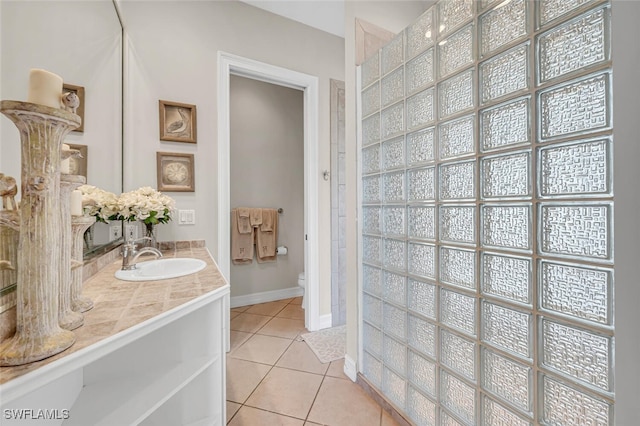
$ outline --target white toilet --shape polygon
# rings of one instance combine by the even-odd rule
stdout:
[[[303,291],[302,302],[302,308],[306,310],[305,297],[306,289],[305,278],[305,274],[303,271],[301,274],[300,272],[298,279],[298,283],[299,287],[301,287]]]

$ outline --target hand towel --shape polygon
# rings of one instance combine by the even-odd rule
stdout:
[[[250,223],[250,209],[246,208],[237,208],[237,213],[238,233],[242,234],[252,233],[252,227]]]
[[[262,209],[260,208],[251,208],[250,211],[250,223],[252,227],[254,227],[262,224],[263,219],[262,214]]]
[[[258,263],[272,262],[276,261],[278,226],[278,214],[276,209],[262,209],[262,214],[263,222],[261,226],[256,229],[256,236],[257,258]]]
[[[253,228],[250,228],[251,232],[242,234],[239,232],[238,219],[238,214],[237,209],[233,209],[231,215],[231,259],[234,264],[245,264],[252,263],[254,252],[254,237]]]

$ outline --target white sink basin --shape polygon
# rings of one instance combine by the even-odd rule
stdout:
[[[119,270],[115,273],[115,277],[121,280],[130,281],[145,281],[169,279],[184,276],[198,272],[205,268],[206,262],[199,259],[189,258],[163,258],[154,260],[136,263],[136,269],[130,270]]]

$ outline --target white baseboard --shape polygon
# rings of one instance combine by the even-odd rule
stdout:
[[[323,315],[318,316],[318,327],[317,329],[319,330],[332,327],[332,314],[327,314]]]
[[[303,289],[298,286],[293,287],[251,294],[248,295],[236,296],[230,298],[230,307],[232,308],[268,302],[302,296],[303,294]],[[331,322],[329,320],[329,327],[331,326]]]
[[[344,367],[344,372],[346,376],[354,382],[356,382],[357,378],[357,373],[356,362],[347,354],[345,354]]]

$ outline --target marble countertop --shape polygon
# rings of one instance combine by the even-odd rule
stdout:
[[[121,257],[107,265],[83,283],[83,295],[93,299],[94,308],[84,313],[84,325],[74,330],[76,341],[70,348],[50,358],[24,365],[12,367],[0,367],[0,384],[5,383],[117,334],[125,330],[217,289],[224,287],[227,283],[206,248],[198,244],[178,244],[171,248],[162,248],[164,257],[189,257],[201,259],[207,262],[206,268],[197,273],[182,277],[164,280],[137,282],[122,281],[115,278],[114,274],[122,265]],[[139,260],[152,260],[143,256]]]

